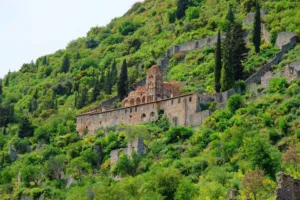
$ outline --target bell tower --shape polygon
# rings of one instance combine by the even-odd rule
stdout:
[[[147,94],[147,103],[152,102],[154,102],[160,99],[162,99],[163,91],[163,73],[159,66],[152,66],[147,72],[146,86]]]

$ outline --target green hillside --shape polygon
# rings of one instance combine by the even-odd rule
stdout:
[[[165,200],[197,199],[202,200],[226,199],[227,192],[234,189],[239,191],[238,199],[245,199],[248,195],[253,199],[274,199],[274,193],[277,183],[276,174],[281,171],[287,172],[296,178],[300,178],[299,166],[300,132],[300,80],[289,83],[281,78],[272,79],[268,91],[258,87],[250,88],[242,94],[233,96],[227,104],[226,109],[215,111],[197,131],[187,127],[171,127],[167,119],[162,116],[157,122],[129,127],[115,127],[110,130],[100,130],[95,136],[80,138],[76,130],[76,115],[86,111],[117,94],[117,85],[122,64],[126,59],[130,86],[144,77],[146,70],[156,63],[158,59],[166,54],[166,50],[177,44],[217,35],[218,31],[227,32],[230,25],[228,18],[230,7],[234,10],[235,22],[242,23],[249,12],[255,12],[255,0],[228,1],[222,0],[189,0],[182,18],[178,20],[178,5],[176,0],[146,0],[142,3],[136,3],[124,16],[114,19],[105,27],[93,27],[84,37],[71,41],[66,48],[49,55],[43,55],[34,62],[26,64],[17,72],[9,72],[0,82],[0,199],[21,199],[27,196],[37,200],[41,195],[47,199],[101,199],[110,200],[121,199]],[[300,2],[267,0],[261,2],[262,9],[268,11],[264,20],[271,35],[272,44],[262,43],[260,53],[256,53],[251,42],[247,45],[249,51],[243,65],[246,78],[257,71],[261,65],[270,60],[279,50],[274,44],[277,34],[282,31],[289,31],[300,34]],[[184,82],[183,92],[214,93],[215,46],[179,54],[174,54],[170,59],[165,79]],[[150,151],[142,157],[134,155],[131,160],[124,156],[114,168],[110,167],[110,151],[127,146],[127,142],[137,137],[142,137]],[[274,69],[281,70],[289,63],[299,60],[300,44],[293,48]],[[259,177],[254,185],[247,184],[255,176]],[[251,30],[252,26],[243,28]]]

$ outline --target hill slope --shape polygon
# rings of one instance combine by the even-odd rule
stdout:
[[[271,199],[276,184],[275,175],[280,170],[289,172],[295,177],[300,177],[297,165],[286,159],[288,153],[294,153],[292,144],[299,148],[300,127],[299,114],[299,81],[291,84],[280,81],[274,83],[274,88],[262,92],[262,98],[252,99],[250,94],[257,93],[250,90],[244,96],[248,103],[239,105],[240,109],[216,111],[197,132],[186,127],[170,128],[167,121],[163,118],[156,123],[132,127],[125,127],[104,133],[100,131],[97,136],[83,139],[78,137],[75,128],[75,115],[80,113],[116,94],[116,83],[112,88],[111,95],[107,88],[109,79],[107,74],[115,60],[118,70],[126,57],[129,68],[129,78],[131,84],[143,77],[146,70],[170,47],[176,44],[215,35],[219,29],[225,31],[228,24],[226,17],[230,3],[235,8],[237,21],[243,21],[248,12],[254,10],[254,0],[238,1],[190,0],[185,19],[174,21],[176,6],[176,0],[147,0],[143,3],[136,3],[123,17],[115,19],[106,27],[93,27],[86,36],[70,42],[66,49],[41,57],[35,63],[24,64],[19,72],[10,72],[1,83],[0,102],[0,190],[1,198],[6,199],[30,196],[34,199],[42,194],[48,199],[92,199],[95,194],[97,199],[184,199],[183,195],[186,199],[225,198],[228,189],[238,189],[242,197],[247,195],[248,189],[241,182],[248,171],[258,168],[264,171],[265,177],[258,193],[260,199]],[[187,53],[184,58],[175,56],[171,59],[167,79],[173,79],[188,83],[184,90],[213,93],[214,47]],[[262,7],[269,12],[265,19],[273,41],[279,31],[293,31],[299,33],[299,4],[288,1],[264,1]],[[113,149],[124,147],[133,136],[143,136],[149,148],[149,153],[143,157],[137,157],[130,161],[124,157],[114,170],[109,168],[109,152]],[[264,43],[261,54],[256,55],[251,44],[249,58],[245,64],[246,70],[250,73],[273,56],[278,49]],[[297,59],[298,45],[277,68]],[[119,183],[111,179],[111,174],[126,176]],[[71,188],[65,179],[71,175],[76,181]],[[101,93],[94,93],[96,79]]]

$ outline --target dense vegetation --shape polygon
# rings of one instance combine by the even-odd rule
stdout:
[[[126,96],[126,85],[131,85],[144,76],[146,70],[172,45],[217,34],[219,30],[227,33],[233,17],[239,25],[248,13],[255,10],[256,4],[253,0],[230,1],[200,0],[147,0],[143,3],[136,3],[123,17],[114,19],[107,27],[93,27],[85,37],[70,42],[66,49],[41,57],[34,62],[23,65],[20,71],[7,74],[0,84],[0,199],[18,198],[27,195],[35,199],[42,194],[49,199],[220,199],[225,199],[228,189],[238,189],[241,198],[249,195],[257,199],[271,199],[276,185],[275,175],[280,171],[285,171],[299,178],[299,157],[300,121],[299,100],[300,82],[288,83],[282,78],[273,79],[267,92],[258,87],[252,87],[242,95],[236,95],[231,98],[225,110],[218,110],[196,131],[187,127],[170,127],[168,121],[162,116],[157,122],[133,127],[115,127],[110,130],[100,131],[94,137],[80,138],[75,129],[75,115],[80,113],[119,93]],[[184,92],[194,91],[210,93],[215,92],[215,48],[206,48],[182,54],[175,54],[171,59],[166,79],[185,82]],[[294,31],[300,34],[299,7],[298,2],[269,0],[260,3],[262,8],[267,10],[268,14],[265,19],[273,40],[279,31]],[[247,45],[248,53],[243,63],[243,77],[248,77],[263,63],[267,62],[278,50],[270,44],[262,43],[259,54],[251,43]],[[149,150],[148,154],[141,157],[134,155],[132,159],[123,156],[114,168],[109,168],[109,151],[126,146],[128,141],[138,136],[144,138]],[[277,67],[279,71],[288,63],[299,59],[299,44],[285,58]],[[123,179],[117,183],[112,177],[117,175]],[[76,181],[70,186],[68,178],[73,177]]]

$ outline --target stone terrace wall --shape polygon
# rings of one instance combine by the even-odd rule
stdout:
[[[285,174],[279,174],[278,180],[278,184],[277,188],[275,192],[275,199],[278,200],[300,200],[300,180],[294,179],[290,176]]]
[[[276,46],[281,47],[279,48],[283,48],[283,46],[289,43],[290,43],[291,38],[296,37],[297,37],[297,34],[293,32],[281,32],[279,33],[278,33],[276,41]]]
[[[295,46],[298,41],[298,37],[296,36],[294,36],[290,38],[290,42],[286,44],[281,47],[281,51],[277,53],[273,59],[262,67],[255,73],[248,78],[245,82],[247,86],[251,85],[252,84],[260,84],[261,82],[261,76],[262,78],[265,74],[267,72],[272,70],[272,66],[278,64],[282,58],[284,54],[290,50]]]

